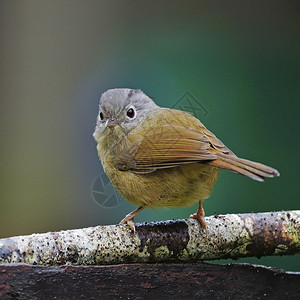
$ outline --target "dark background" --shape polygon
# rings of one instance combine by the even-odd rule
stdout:
[[[98,111],[98,98],[106,89],[116,87],[140,88],[162,106],[173,107],[185,92],[190,92],[207,111],[198,115],[204,124],[239,156],[269,164],[280,171],[282,177],[259,183],[226,171],[222,171],[212,196],[204,204],[207,215],[217,214],[299,209],[299,167],[298,156],[300,147],[299,128],[299,1],[60,1],[10,1],[0,1],[0,109],[1,126],[0,237],[116,223],[135,207],[121,199],[119,205],[115,206],[92,193],[93,183],[102,172],[92,136]],[[145,210],[136,217],[136,221],[145,221],[184,218],[197,209],[196,205],[190,208]],[[300,271],[300,256],[240,260]]]

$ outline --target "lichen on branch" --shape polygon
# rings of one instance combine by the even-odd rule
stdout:
[[[87,265],[116,264],[138,262],[197,261],[247,257],[253,256],[258,257],[269,255],[289,255],[300,253],[300,211],[287,211],[283,212],[275,212],[243,214],[231,214],[206,217],[207,227],[207,239],[206,233],[201,227],[197,220],[190,219],[136,224],[136,231],[135,235],[126,225],[119,225],[99,226],[87,228],[14,237],[0,239],[0,263],[24,263],[36,265]]]

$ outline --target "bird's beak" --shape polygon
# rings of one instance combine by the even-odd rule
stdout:
[[[118,121],[114,118],[111,118],[107,119],[107,120],[105,124],[105,128],[109,127],[113,127],[118,124]]]

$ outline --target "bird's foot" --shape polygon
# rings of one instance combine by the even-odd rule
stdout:
[[[136,228],[135,227],[134,218],[136,215],[137,214],[144,209],[141,205],[140,207],[139,207],[130,213],[125,216],[125,218],[120,221],[120,224],[123,224],[128,225],[135,235]]]
[[[190,215],[190,218],[193,219],[197,219],[199,222],[201,226],[205,231],[206,237],[206,241],[207,239],[207,225],[205,219],[205,215],[204,210],[202,206],[202,202],[199,203],[199,208],[198,208],[196,213]]]
[[[128,225],[131,230],[135,234],[136,229],[135,226],[134,220],[134,216],[133,216],[130,214],[129,214],[125,216],[125,218],[120,221],[120,224]]]
[[[202,228],[206,230],[206,222],[204,216],[201,215],[197,212],[193,214],[191,214],[189,218],[193,219],[197,219],[199,222]]]

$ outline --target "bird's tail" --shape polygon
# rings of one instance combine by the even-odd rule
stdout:
[[[227,155],[216,151],[217,160],[208,161],[207,164],[218,167],[223,169],[227,169],[249,177],[255,180],[260,181],[264,181],[264,178],[269,177],[275,177],[280,175],[278,171],[273,168],[260,163],[255,162],[244,159],[239,158],[234,155]]]

